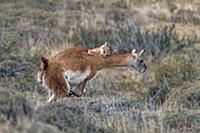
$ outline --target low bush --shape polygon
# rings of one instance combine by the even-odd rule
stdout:
[[[182,54],[172,54],[170,55],[164,59],[161,60],[161,59],[154,63],[154,64],[152,67],[153,73],[154,75],[152,79],[151,78],[152,82],[148,95],[153,101],[157,101],[157,103],[161,103],[164,102],[172,88],[176,86],[179,86],[183,84],[183,82],[191,82],[197,78],[198,76],[198,70],[195,64],[191,62],[189,58],[188,58]]]
[[[55,104],[44,106],[38,109],[35,113],[34,119],[35,118],[44,123],[50,124],[55,126],[59,129],[66,132],[71,132],[90,133],[107,132],[111,132],[110,131],[103,128],[98,127],[95,123],[91,123],[91,117],[86,113],[87,111],[85,107],[83,106],[68,106],[64,103],[55,103]]]
[[[33,112],[33,111],[29,104],[24,97],[16,93],[5,88],[0,88],[0,111],[1,117],[5,117],[6,119],[11,121],[15,123],[17,123],[17,120],[24,117],[24,116],[31,117]]]

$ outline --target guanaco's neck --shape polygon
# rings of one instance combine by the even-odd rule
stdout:
[[[131,55],[133,54],[121,54],[117,55],[112,55],[109,57],[105,58],[99,62],[98,66],[98,70],[106,68],[114,67],[118,67],[129,66],[130,64],[134,59],[135,58]]]

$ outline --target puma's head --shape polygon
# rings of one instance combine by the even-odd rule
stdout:
[[[112,54],[113,50],[112,46],[110,45],[106,42],[100,47],[100,53],[103,58],[110,56]]]

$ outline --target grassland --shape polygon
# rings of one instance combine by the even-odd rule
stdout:
[[[56,133],[71,132],[92,133],[96,132],[100,133],[109,132],[123,133],[142,132],[148,133],[195,132],[200,132],[200,66],[200,0],[194,0],[97,0],[0,0],[0,113],[0,133],[42,133],[49,132]],[[39,63],[39,59],[42,55],[49,57],[56,54],[64,48],[73,47],[83,44],[85,47],[92,48],[99,46],[106,41],[111,43],[113,47],[118,49],[119,53],[130,52],[134,47],[138,50],[145,49],[144,59],[148,65],[147,73],[141,74],[128,68],[121,68],[107,69],[100,72],[95,78],[91,80],[87,86],[88,92],[85,97],[77,98],[65,98],[53,104],[46,104],[47,91],[36,82],[35,68]]]

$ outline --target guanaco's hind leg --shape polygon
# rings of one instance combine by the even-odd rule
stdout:
[[[66,76],[65,79],[67,85],[67,89],[68,88],[66,96],[68,96],[66,97],[70,96],[70,93],[72,89],[68,80]]]
[[[69,97],[73,95],[77,97],[79,97],[81,96],[72,91],[72,87],[71,87],[69,82],[67,78],[65,78],[65,79],[67,86],[68,90],[66,96],[67,97]]]

